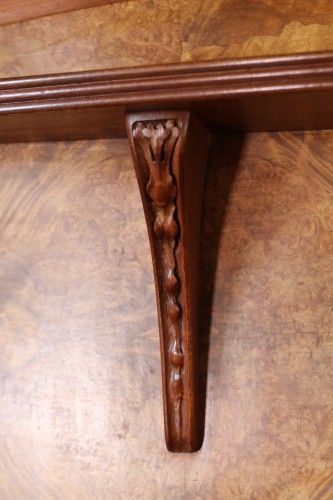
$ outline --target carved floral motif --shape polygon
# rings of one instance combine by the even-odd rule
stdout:
[[[164,333],[167,337],[168,349],[168,357],[170,365],[170,378],[167,382],[169,395],[174,409],[173,421],[175,434],[181,435],[182,421],[182,400],[184,395],[183,374],[184,354],[182,348],[182,309],[179,300],[180,282],[177,271],[176,251],[180,236],[180,228],[177,219],[177,187],[176,180],[172,173],[172,165],[180,132],[179,124],[174,120],[167,120],[163,122],[136,122],[133,127],[133,138],[142,149],[149,168],[150,177],[145,189],[151,202],[151,209],[153,213],[153,229],[154,235],[159,245],[160,258],[162,265],[160,270],[162,284],[165,296],[165,316],[164,320],[167,324]]]

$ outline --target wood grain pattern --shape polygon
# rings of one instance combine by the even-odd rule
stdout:
[[[193,60],[208,60],[240,56],[249,57],[258,55],[281,54],[296,52],[310,52],[318,50],[330,50],[333,46],[332,34],[333,26],[333,4],[328,0],[316,1],[312,4],[304,0],[277,0],[273,2],[269,0],[257,0],[251,1],[251,7],[242,0],[200,0],[190,7],[192,21],[182,41],[182,61]]]
[[[177,2],[170,0],[133,0],[110,5],[48,17],[0,27],[0,74],[4,77],[101,69],[196,60],[211,60],[262,55],[277,55],[298,52],[333,50],[332,30],[333,26],[333,3],[329,0],[316,0],[311,3],[307,0],[275,0],[252,0],[250,10],[244,0],[184,0]]]
[[[128,67],[179,61],[181,29],[179,23],[181,9],[180,3],[150,0],[133,0],[115,4],[53,16],[0,27],[0,73],[2,77],[13,76],[21,76],[69,71],[93,70],[117,67]]]
[[[209,235],[218,227],[221,232],[213,305],[212,335],[210,340],[209,393],[213,399],[206,419],[234,408],[228,422],[221,419],[219,428],[206,446],[210,444],[221,454],[228,449],[211,481],[210,495],[222,498],[293,498],[330,499],[332,491],[331,417],[332,397],[330,390],[332,373],[331,366],[326,368],[326,360],[331,359],[332,309],[331,305],[332,273],[329,254],[332,243],[332,132],[308,133],[301,134],[268,134],[223,138],[216,145],[216,157],[207,188],[207,222],[204,254],[208,263],[213,243]],[[212,285],[203,263],[202,268],[207,294]],[[220,396],[214,398],[212,391],[219,387]],[[228,205],[220,202],[227,195]]]
[[[164,449],[160,366],[154,282],[144,219],[128,144],[126,140],[0,146],[1,280],[0,333],[1,337],[0,470],[0,497],[4,499],[51,498],[175,498],[185,491],[183,497],[237,499],[258,498],[331,500],[333,458],[332,333],[332,180],[333,132],[236,135],[218,136],[212,152],[205,192],[201,258],[200,332],[203,351],[209,341],[209,361],[205,441],[199,454],[173,456]]]
[[[0,446],[0,497],[6,499],[53,498],[179,498],[181,492],[191,498],[331,500],[333,483],[332,429],[332,265],[332,132],[220,136],[213,151],[206,193],[202,258],[201,301],[202,368],[206,370],[205,348],[209,345],[209,370],[205,443],[201,451],[191,456],[169,456],[164,449],[160,371],[154,291],[146,231],[127,143],[122,141],[86,143],[0,146],[1,265],[0,310],[1,359]],[[245,2],[220,0],[208,1],[134,0],[117,4],[0,27],[0,74],[5,77],[139,65],[332,49],[333,4],[327,0],[252,1],[249,9]],[[65,129],[72,118],[62,112],[60,119]],[[108,242],[105,258],[101,241]]]
[[[154,268],[160,335],[164,405],[165,435],[168,450],[178,452],[192,452],[200,449],[203,437],[200,432],[198,408],[198,360],[197,351],[198,321],[198,253],[200,237],[201,205],[210,136],[197,119],[188,112],[175,112],[141,113],[127,115],[127,127],[131,150],[146,217]]]
[[[2,0],[0,14],[0,25],[18,22],[50,15],[82,9],[94,7],[117,2],[126,1],[124,0],[46,0]]]

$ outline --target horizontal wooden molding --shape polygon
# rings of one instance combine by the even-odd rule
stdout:
[[[171,65],[97,71],[0,80],[0,113],[10,112],[18,109],[23,110],[52,108],[63,109],[94,105],[115,105],[161,103],[172,101],[207,100],[226,97],[231,98],[240,94],[263,93],[277,93],[310,89],[333,88],[333,54],[319,53],[314,55],[309,54],[290,57],[260,58],[219,62],[173,64]]]
[[[186,109],[195,113],[208,128],[250,131],[332,128],[333,122],[333,52],[285,56],[191,63],[51,75],[0,80],[0,111],[4,126],[0,126],[0,132],[3,140],[30,140],[20,126],[20,118],[4,119],[5,115],[35,113],[33,118],[25,120],[37,140],[55,140],[62,138],[125,137],[124,119],[126,111],[145,111],[159,109]],[[72,135],[48,123],[52,115],[42,116],[45,111],[54,113],[55,122],[59,119],[58,112],[71,111],[67,115],[72,123]],[[94,133],[84,131],[80,123],[83,117],[87,117],[87,123],[94,129]],[[111,129],[104,120],[113,121]],[[93,107],[95,118],[90,115]]]

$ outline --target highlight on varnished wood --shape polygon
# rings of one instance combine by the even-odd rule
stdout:
[[[265,94],[269,93],[276,94],[285,92],[325,88],[333,89],[333,51],[313,54],[297,54],[289,56],[260,57],[254,58],[149,66],[129,69],[123,68],[108,70],[6,79],[0,80],[0,113],[4,114],[9,112],[54,109],[65,109],[96,105],[126,105],[159,104],[169,102],[215,100],[223,98],[234,98],[238,95]]]
[[[185,109],[194,112],[205,126],[213,131],[222,130],[255,131],[274,130],[327,129],[333,127],[333,52],[323,53],[210,62],[166,65],[137,68],[29,77],[0,80],[0,138],[1,142],[125,137],[124,121],[126,112],[164,109],[181,110]]]
[[[208,134],[198,121],[187,113],[167,111],[147,114],[141,113],[127,115],[127,124],[132,154],[145,211],[153,259],[159,320],[163,381],[165,426],[165,434],[167,446],[170,451],[187,452],[197,451],[203,442],[198,430],[197,359],[197,339],[198,331],[197,296],[198,252],[200,229],[201,199],[208,148]]]

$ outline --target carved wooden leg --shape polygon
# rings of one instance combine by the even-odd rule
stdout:
[[[185,452],[197,451],[201,445],[198,433],[197,410],[197,301],[198,255],[200,235],[201,203],[209,139],[209,135],[195,117],[186,112],[174,111],[131,114],[127,115],[127,126],[129,139],[147,222],[153,261],[159,320],[162,366],[164,405],[165,433],[167,446],[170,451]]]

